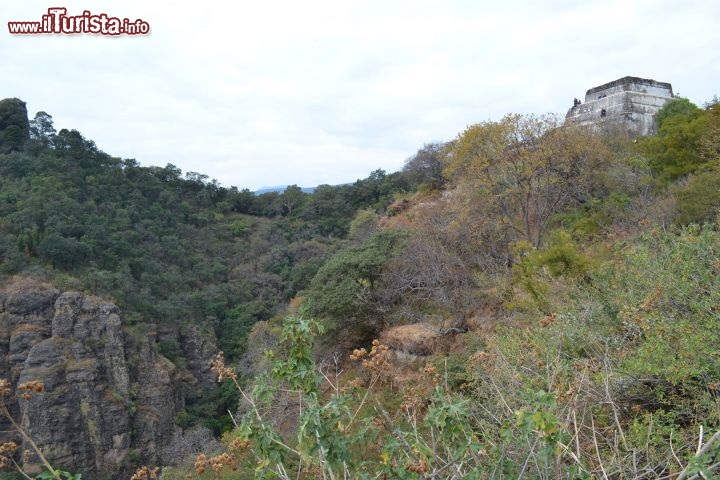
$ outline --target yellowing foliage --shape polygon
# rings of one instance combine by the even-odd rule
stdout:
[[[488,214],[512,232],[515,239],[525,239],[535,246],[542,244],[544,232],[552,216],[565,209],[579,204],[590,194],[594,186],[594,177],[611,158],[611,154],[598,136],[587,129],[562,125],[555,116],[533,116],[507,115],[499,122],[484,122],[468,127],[455,141],[446,159],[445,174],[458,182],[471,184],[478,193]]]

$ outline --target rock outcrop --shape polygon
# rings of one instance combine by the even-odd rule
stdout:
[[[0,375],[16,386],[25,381],[40,380],[46,391],[27,400],[6,399],[11,412],[55,467],[83,473],[83,478],[120,478],[140,462],[160,465],[163,448],[178,434],[172,417],[184,407],[180,373],[173,363],[156,352],[156,334],[151,326],[141,334],[130,335],[123,330],[119,309],[113,303],[78,292],[62,292],[52,286],[27,278],[15,278],[0,289]],[[197,352],[194,365],[199,369],[213,347],[202,340],[185,338]],[[0,423],[0,441],[21,439],[8,426]]]

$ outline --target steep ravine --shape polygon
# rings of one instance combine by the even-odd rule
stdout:
[[[15,418],[21,420],[24,427],[54,466],[83,474],[83,479],[119,478],[141,462],[155,465],[167,463],[162,454],[180,433],[173,423],[173,416],[184,407],[183,381],[205,386],[211,381],[207,367],[209,358],[214,352],[214,343],[193,330],[177,332],[178,340],[186,349],[188,371],[180,372],[175,365],[157,352],[158,329],[147,325],[143,335],[131,334],[124,330],[119,309],[112,303],[94,296],[72,291],[62,292],[50,285],[24,277],[15,277],[0,288],[0,377],[9,379],[13,385],[36,379],[44,384],[45,392],[28,400],[6,399]],[[4,421],[0,423],[0,441],[19,440]]]

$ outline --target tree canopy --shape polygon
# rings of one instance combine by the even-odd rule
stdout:
[[[26,105],[22,100],[15,98],[7,98],[0,101],[0,153],[9,153],[22,150],[30,136],[30,129],[27,112]]]

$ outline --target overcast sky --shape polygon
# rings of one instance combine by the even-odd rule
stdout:
[[[76,129],[110,155],[137,159],[143,166],[174,164],[183,170],[203,173],[225,185],[254,189],[270,185],[295,184],[303,186],[352,182],[379,168],[394,172],[426,142],[451,140],[469,124],[498,119],[508,113],[556,113],[564,115],[575,97],[583,98],[586,89],[629,75],[673,83],[674,91],[700,105],[720,93],[720,2],[713,0],[650,0],[452,1],[336,0],[201,2],[167,1],[44,1],[3,2],[0,17],[0,98],[17,97],[26,102],[31,119],[41,109],[53,116],[56,128]],[[67,7],[69,16],[89,12],[149,22],[151,30],[148,36],[54,35],[9,35],[7,21],[39,21],[49,7]]]

